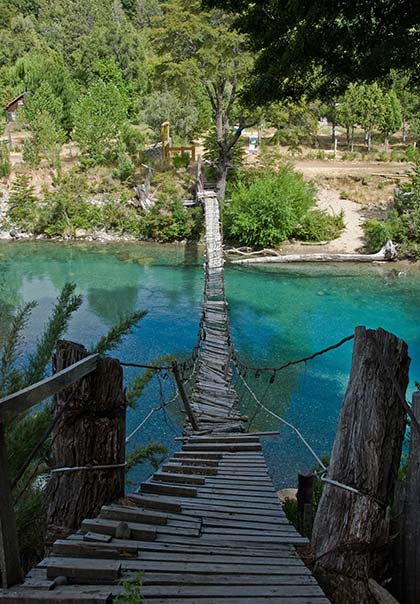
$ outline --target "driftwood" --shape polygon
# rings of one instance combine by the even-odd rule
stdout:
[[[83,519],[97,515],[101,506],[124,496],[125,428],[125,413],[126,405],[123,387],[123,376],[121,366],[117,360],[109,358],[99,358],[95,372],[85,378],[76,386],[77,390],[70,403],[65,405],[74,386],[63,390],[54,399],[54,414],[62,414],[53,432],[52,459],[52,469],[77,468],[99,465],[122,465],[115,468],[66,471],[53,472],[49,487],[48,531],[47,542],[63,537],[79,527]],[[81,345],[66,341],[60,341],[57,345],[54,370],[58,371],[88,356],[86,349]]]
[[[395,245],[389,240],[380,251],[374,254],[343,254],[325,253],[303,254],[293,254],[258,257],[251,257],[230,261],[234,264],[247,264],[282,263],[305,262],[376,262],[397,260],[397,251]]]
[[[406,425],[406,414],[393,383],[392,376],[404,394],[408,383],[409,358],[406,343],[384,330],[367,330],[363,327],[356,328],[351,374],[340,417],[327,478],[357,489],[359,494],[326,483],[314,523],[312,545],[315,558],[315,573],[333,599],[341,604],[376,604],[367,584],[368,577],[381,582],[387,572],[390,541],[389,511],[400,461],[402,444]],[[391,370],[392,377],[379,359],[379,352]]]

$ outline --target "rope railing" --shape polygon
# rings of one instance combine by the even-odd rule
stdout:
[[[233,348],[233,357],[237,365],[246,371],[254,371],[257,373],[265,372],[272,373],[272,378],[274,375],[274,380],[277,373],[291,366],[305,363],[340,347],[350,341],[354,340],[354,334],[344,338],[338,342],[308,356],[295,360],[289,361],[282,365],[275,367],[261,367],[248,365],[240,360],[239,356],[235,348]]]
[[[375,497],[351,486],[327,477],[328,468],[298,428],[270,409],[258,398],[243,376],[238,373],[239,376],[245,387],[257,405],[267,413],[291,429],[298,437],[316,461],[321,469],[314,472],[322,482],[327,483],[333,486],[361,496],[366,497],[374,501],[379,506],[386,508],[386,504]]]

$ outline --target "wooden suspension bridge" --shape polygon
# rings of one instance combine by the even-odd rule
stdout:
[[[263,454],[259,434],[246,432],[246,419],[241,416],[238,397],[232,383],[231,361],[232,349],[225,292],[221,233],[218,202],[214,191],[199,187],[198,195],[204,206],[206,226],[206,271],[202,329],[204,334],[191,401],[187,401],[189,421],[186,425],[181,449],[133,493],[102,506],[97,516],[83,519],[79,530],[54,542],[49,555],[18,584],[19,573],[9,486],[4,475],[7,469],[3,435],[0,429],[0,517],[3,541],[1,565],[4,585],[10,586],[0,592],[0,601],[9,604],[32,604],[50,602],[65,604],[110,604],[124,589],[120,582],[136,579],[138,571],[142,573],[138,588],[146,604],[261,604],[271,602],[281,604],[325,604],[329,602],[314,577],[297,554],[295,546],[308,543],[288,521],[278,501]],[[99,361],[96,355],[89,356],[29,390],[0,401],[0,425],[6,418],[54,394],[97,369]],[[105,481],[111,466],[100,466]]]

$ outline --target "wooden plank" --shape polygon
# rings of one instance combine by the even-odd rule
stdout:
[[[311,583],[316,582],[308,569],[301,565],[293,564],[289,565],[286,560],[282,560],[283,564],[262,564],[253,566],[249,563],[244,565],[236,562],[215,564],[212,559],[206,562],[183,562],[185,561],[176,562],[172,561],[168,562],[160,560],[149,560],[139,559],[134,561],[130,560],[122,561],[122,568],[128,570],[135,570],[137,569],[145,571],[145,577],[150,578],[148,573],[170,573],[174,575],[184,574],[182,582],[188,582],[189,578],[194,575],[204,575],[204,583],[222,583],[229,584],[229,575],[239,575],[239,580],[236,576],[235,581],[249,582],[244,577],[248,576],[261,577],[269,582],[268,575],[274,578],[277,584],[281,584],[282,580],[280,577],[295,577],[294,581],[301,580],[305,577],[311,577]],[[162,576],[157,582],[164,584]],[[213,575],[216,580],[214,582],[209,575]],[[179,581],[179,577],[174,576],[176,580]],[[255,579],[257,583],[259,579]]]
[[[34,590],[23,588],[15,590],[0,591],[0,602],[7,604],[42,604],[49,601],[52,604],[112,604],[113,600],[112,592],[98,592],[94,593],[84,592],[83,588],[77,589],[73,587],[71,592],[59,593],[55,590],[46,592],[41,594],[39,590]]]
[[[166,495],[172,495],[190,497],[197,497],[197,490],[196,488],[177,485],[148,481],[150,482],[142,483],[141,488],[141,493],[154,493]]]
[[[163,525],[167,525],[167,515],[157,512],[152,512],[148,510],[144,510],[133,507],[115,504],[101,507],[100,517],[110,519],[144,523],[150,524]]]
[[[230,571],[231,566],[240,565],[244,572],[250,567],[277,567],[282,566],[302,568],[303,564],[296,554],[294,558],[288,550],[284,553],[284,557],[272,557],[268,554],[263,554],[262,556],[242,555],[227,551],[223,554],[193,552],[186,553],[177,550],[165,552],[153,551],[145,551],[141,550],[138,554],[138,559],[145,561],[156,561],[161,563],[166,562],[178,565],[193,563],[194,567],[199,569],[201,564],[221,565],[226,572]],[[161,569],[166,569],[166,566]]]
[[[95,370],[99,356],[97,353],[89,356],[59,372],[32,385],[0,400],[0,422],[13,417],[35,405],[56,394],[73,383],[78,381]]]
[[[112,536],[89,531],[90,532],[87,533],[83,536],[83,540],[87,542],[98,542],[104,544],[105,542],[105,544],[110,542],[112,538]]]
[[[228,593],[232,586],[238,586],[249,585],[252,589],[256,586],[272,586],[277,588],[280,586],[317,586],[316,580],[309,573],[305,575],[281,574],[275,574],[271,575],[263,574],[249,574],[245,573],[237,574],[211,574],[211,569],[209,568],[206,574],[191,572],[186,575],[179,573],[163,573],[147,571],[144,575],[143,580],[143,586],[181,586],[189,591],[191,586],[202,586],[202,592],[207,593],[207,587],[224,584]],[[134,570],[139,570],[140,566],[138,564]]]
[[[257,586],[247,585],[239,586],[209,585],[206,589],[206,597],[213,597],[221,596],[228,597],[259,597],[263,596],[294,597],[314,597],[318,596],[323,597],[323,593],[318,585],[286,586],[283,585],[279,586]],[[192,597],[199,597],[203,595],[203,589],[199,586],[192,586],[185,585],[181,586],[143,586],[141,591],[143,596],[147,598],[151,596],[155,597],[160,596],[169,597],[173,596]]]
[[[153,474],[153,480],[156,481],[166,482],[173,483],[178,483],[192,485],[204,485],[206,481],[204,477],[199,476],[195,475],[182,474],[166,473],[162,471],[158,471]]]
[[[5,441],[4,426],[0,421],[0,555],[1,585],[5,588],[10,587],[20,582],[22,574],[20,563],[19,549],[13,500],[10,483],[8,460]]]
[[[332,604],[325,596],[299,597],[282,596],[277,594],[273,596],[267,596],[257,597],[253,596],[248,598],[243,596],[237,597],[224,596],[210,597],[201,597],[198,599],[195,597],[171,597],[163,599],[157,598],[145,598],[142,604]]]
[[[217,555],[230,556],[232,560],[238,556],[242,557],[257,558],[261,560],[269,558],[290,559],[297,559],[302,564],[297,555],[296,551],[292,545],[287,543],[277,544],[276,547],[267,551],[258,544],[249,547],[245,547],[241,544],[229,542],[222,544],[203,542],[200,540],[189,541],[180,543],[168,542],[129,542],[138,545],[140,557],[143,552],[154,552],[160,554],[168,553],[172,555],[177,554],[182,555],[186,554],[193,555],[201,555],[206,556],[207,561]],[[124,540],[113,540],[117,543],[122,544]]]
[[[142,495],[137,493],[132,493],[127,495],[128,500],[129,499],[138,505],[148,508],[162,510],[176,513],[182,511],[181,503],[173,501],[165,497],[155,498],[151,496]]]
[[[121,557],[136,557],[138,553],[138,547],[128,542],[121,546],[117,545],[113,542],[102,544],[82,541],[78,542],[65,539],[66,540],[58,540],[54,542],[52,551],[54,556],[59,557],[67,556],[79,558],[90,557],[100,559],[118,559]]]
[[[89,584],[111,584],[115,582],[120,578],[121,572],[121,562],[113,560],[103,560],[80,558],[54,557],[50,557],[41,563],[47,570],[47,577],[53,579],[58,577],[65,576],[70,584],[84,583]]]
[[[102,519],[85,519],[82,523],[82,530],[88,531],[92,531],[115,537],[118,529],[122,523],[118,521]],[[139,539],[147,541],[148,540],[153,541],[156,537],[156,527],[146,527],[140,524],[127,523],[129,531],[130,531],[133,538]]]

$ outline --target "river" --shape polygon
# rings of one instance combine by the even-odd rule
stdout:
[[[101,244],[38,242],[0,242],[0,300],[3,310],[0,328],[0,342],[12,309],[31,299],[38,303],[26,330],[25,356],[32,351],[61,287],[68,281],[74,281],[83,297],[83,304],[71,321],[66,337],[90,347],[111,327],[119,316],[138,309],[148,310],[148,314],[112,354],[122,360],[148,364],[160,355],[172,354],[181,359],[187,358],[195,342],[200,315],[203,281],[202,248],[192,246],[125,243]],[[420,380],[420,271],[409,266],[393,265],[380,266],[328,265],[259,266],[259,268],[226,266],[226,282],[233,337],[241,359],[251,366],[278,366],[289,360],[303,357],[332,344],[351,334],[355,326],[384,327],[407,341],[412,359],[410,393],[414,388],[414,380]],[[254,372],[248,372],[247,379],[258,396],[274,411],[299,428],[319,455],[328,455],[333,441],[338,415],[348,379],[351,359],[351,342],[342,347],[305,364],[290,368],[278,374],[273,384],[268,384],[268,376],[256,376]],[[264,440],[264,447],[276,487],[293,486],[298,471],[314,467],[314,460],[291,430],[263,412],[256,413],[255,403],[246,395],[242,409],[252,420],[252,429],[280,430],[280,436]],[[181,434],[182,417],[177,400],[166,412],[158,411],[130,442],[129,448],[153,442],[163,443],[171,452],[177,445],[175,438]],[[172,395],[172,384],[165,379],[160,386],[154,379],[136,409],[128,411],[128,432],[132,431],[151,408],[160,403],[162,390],[165,397]],[[137,481],[150,475],[151,467],[145,464],[131,472],[130,480]],[[135,375],[136,369],[126,369],[125,374],[127,382]]]

